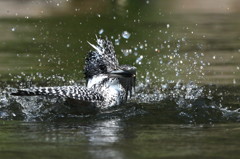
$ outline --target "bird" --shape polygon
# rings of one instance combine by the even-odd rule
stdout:
[[[76,85],[68,86],[42,87],[34,87],[23,89],[19,89],[11,93],[11,95],[16,96],[47,96],[60,97],[65,99],[71,103],[78,104],[87,103],[101,109],[107,108],[125,103],[129,97],[131,97],[135,87],[136,75],[136,67],[128,65],[120,65],[115,52],[113,44],[107,37],[103,38],[96,37],[97,46],[89,42],[88,43],[94,50],[89,51],[85,59],[84,71],[86,82],[86,86],[80,86]]]

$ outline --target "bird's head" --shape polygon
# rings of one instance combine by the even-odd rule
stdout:
[[[111,77],[119,78],[121,82],[122,81],[129,81],[127,82],[128,84],[127,85],[132,87],[135,85],[136,67],[127,65],[119,65],[118,59],[116,57],[115,51],[112,42],[107,39],[109,38],[103,39],[101,39],[97,38],[97,45],[92,45],[94,44],[88,43],[95,49],[94,51],[90,51],[87,56],[85,62],[84,71],[85,77],[87,81],[94,76],[101,74],[105,74]]]

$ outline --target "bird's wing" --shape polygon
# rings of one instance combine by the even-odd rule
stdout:
[[[91,89],[85,87],[79,86],[62,86],[60,87],[35,87],[27,89],[20,89],[16,92],[12,93],[12,95],[19,96],[35,96],[39,95],[50,96],[55,96],[73,99],[87,101],[101,101],[103,100],[103,96],[100,94]]]
[[[96,51],[101,57],[101,61],[102,59],[103,61],[106,65],[107,66],[112,68],[110,69],[116,69],[119,65],[118,59],[117,59],[113,44],[112,43],[106,36],[106,39],[102,39],[97,37],[97,44],[99,45],[94,45],[89,42],[88,42]]]

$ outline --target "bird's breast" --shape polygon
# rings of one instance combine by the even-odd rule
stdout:
[[[118,78],[110,78],[106,75],[98,75],[100,76],[95,76],[91,79],[88,80],[88,88],[89,88],[93,89],[101,94],[104,98],[104,104],[107,108],[108,107],[115,105],[118,105],[122,103],[125,96],[125,90],[121,84]]]

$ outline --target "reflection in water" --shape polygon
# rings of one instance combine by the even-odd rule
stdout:
[[[156,8],[162,5],[167,5],[169,9],[173,12],[181,13],[188,12],[222,13],[226,13],[239,12],[239,0],[219,0],[217,5],[215,5],[215,2],[206,0],[198,1],[185,0],[164,2],[160,1],[148,1],[144,2],[125,0],[118,0],[114,1],[110,0],[103,0],[99,1],[91,0],[80,0],[82,1],[74,0],[53,0],[49,1],[35,0],[21,0],[23,1],[15,0],[9,1],[0,1],[0,17],[24,17],[26,18],[41,17],[58,15],[77,14],[84,14],[88,12],[99,14],[107,13],[108,11],[113,12],[108,8],[114,8],[117,13],[121,15],[126,14],[126,8],[128,13],[132,11],[127,9],[132,5],[137,5],[141,4],[144,9],[144,5],[148,4],[155,8]]]
[[[186,0],[179,0],[181,1],[176,1],[175,0],[176,4],[172,6],[174,6],[174,12],[183,12],[196,13],[200,12],[209,13],[230,13],[239,12],[239,8],[240,4],[238,0],[218,0],[217,6],[216,3],[217,2],[205,0],[198,1]],[[182,7],[179,7],[180,6]]]
[[[116,148],[112,147],[112,145],[118,142],[120,136],[119,135],[120,132],[118,131],[121,129],[120,124],[119,126],[120,120],[118,119],[111,119],[104,121],[100,121],[91,126],[92,127],[88,129],[86,133],[89,139],[90,146],[89,147],[89,153],[93,155],[93,158],[99,158],[103,159],[110,158],[123,159],[124,157],[122,153],[118,150]],[[104,146],[104,151],[103,149]]]
[[[97,158],[102,159],[111,158],[118,159],[122,159],[124,158],[122,153],[121,153],[118,151],[114,150],[114,148],[107,148],[101,149],[101,148],[98,150],[94,150],[90,151],[92,150],[88,151],[93,154],[93,157],[97,159]]]
[[[174,158],[178,157],[194,159],[197,156],[207,158],[212,158],[212,156],[218,154],[219,158],[229,158],[229,154],[238,158],[239,154],[239,140],[235,140],[239,137],[239,124],[204,125],[197,125],[153,124],[148,123],[139,125],[134,125],[134,127],[121,127],[122,130],[131,132],[134,136],[128,136],[122,140],[120,139],[115,143],[111,143],[104,145],[94,145],[87,139],[96,134],[91,132],[96,128],[88,128],[86,132],[86,127],[84,123],[70,122],[44,123],[26,123],[10,121],[12,122],[4,122],[6,123],[0,122],[1,131],[0,132],[0,148],[1,158],[12,158],[12,156],[19,158],[29,159],[38,158],[52,158],[54,157],[59,159],[74,158],[87,158],[100,159],[112,158],[116,159],[131,158]],[[114,133],[117,137],[122,133],[118,131]],[[104,125],[106,124],[95,123],[91,126],[100,125]],[[109,135],[99,133],[100,135],[107,136]],[[125,121],[126,125],[131,121]]]
[[[22,17],[29,18],[38,17],[49,16],[53,14],[60,13],[67,13],[69,9],[70,3],[68,0],[53,0],[49,1],[35,0],[25,0],[21,1],[17,0],[11,0],[9,1],[0,1],[0,17],[17,17],[15,18]]]
[[[122,153],[117,149],[112,146],[118,142],[119,142],[120,138],[120,130],[123,129],[119,124],[121,121],[118,119],[109,119],[107,120],[94,122],[90,125],[86,127],[79,124],[67,125],[67,122],[65,126],[57,125],[59,124],[53,125],[48,126],[44,124],[42,128],[46,132],[41,135],[32,133],[30,138],[35,139],[39,139],[40,136],[44,142],[51,143],[64,143],[76,145],[83,144],[85,145],[85,148],[92,158],[96,158],[103,159],[110,158],[123,159],[124,157]],[[39,125],[29,125],[29,129],[33,132],[37,132],[41,131]],[[47,126],[47,130],[46,127]]]
[[[0,148],[5,139],[3,138],[10,138],[17,139],[16,144],[22,144],[26,146],[20,151],[24,152],[30,150],[31,150],[33,154],[39,157],[46,155],[56,155],[60,158],[64,158],[68,156],[73,157],[81,158],[85,156],[91,156],[91,158],[102,159],[110,158],[121,159],[125,158],[120,149],[115,147],[116,143],[120,142],[120,130],[124,129],[120,125],[120,119],[108,119],[108,120],[93,122],[89,122],[92,124],[86,126],[84,122],[80,121],[77,123],[76,121],[72,122],[57,122],[45,123],[38,122],[16,123],[16,126],[13,122],[8,126],[0,122],[0,127],[4,129],[0,131],[0,140],[1,138]],[[48,152],[43,154],[37,154],[43,151],[48,148]],[[20,131],[16,131],[16,127],[18,127]],[[4,152],[4,150],[0,149],[0,153]],[[8,144],[5,145],[10,148]]]
[[[92,145],[107,145],[112,144],[118,141],[119,137],[118,139],[117,133],[118,133],[120,128],[119,125],[120,120],[116,119],[112,119],[107,121],[103,121],[97,122],[93,127],[95,128],[92,128],[88,131],[89,135],[89,140]]]
[[[39,18],[44,17],[64,15],[73,14],[85,14],[89,12],[97,14],[101,16],[100,14],[105,13],[110,10],[107,9],[111,7],[118,9],[116,10],[121,13],[122,13],[126,12],[122,9],[127,6],[128,3],[127,0],[116,0],[118,1],[104,0],[99,1],[91,0],[80,0],[82,1],[74,0],[53,0],[49,1],[35,0],[24,0],[20,2],[17,0],[12,0],[10,1],[0,1],[0,17],[17,17],[15,18],[23,17],[27,19],[32,18]]]

